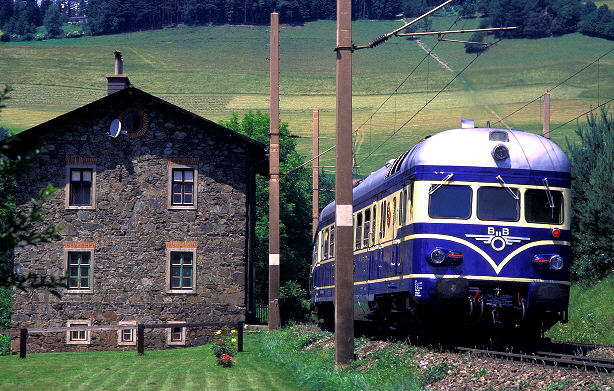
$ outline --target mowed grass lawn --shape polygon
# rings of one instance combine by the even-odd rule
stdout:
[[[214,390],[218,391],[231,390],[269,390],[273,391],[304,390],[295,383],[288,374],[260,356],[260,339],[256,333],[245,333],[244,352],[235,355],[236,365],[231,368],[224,368],[216,364],[216,360],[209,345],[199,347],[158,351],[146,351],[145,356],[139,356],[136,351],[79,353],[55,353],[31,354],[25,359],[20,359],[18,355],[0,357],[0,390],[21,391],[31,390],[42,391],[66,390],[77,391],[89,391],[102,390],[106,391],[127,390],[166,391]]]

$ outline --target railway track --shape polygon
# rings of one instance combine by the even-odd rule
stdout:
[[[472,348],[457,346],[451,350],[463,353],[469,353],[478,357],[482,356],[501,359],[517,361],[530,364],[559,367],[564,367],[587,371],[593,371],[605,373],[614,373],[614,359],[603,357],[594,357],[591,355],[586,355],[598,349],[605,349],[614,352],[614,346],[606,345],[593,345],[566,343],[562,344],[552,343],[546,343],[546,346],[550,346],[550,350],[542,350],[544,346],[540,346],[535,349],[530,349],[530,353],[519,353],[511,351]],[[582,353],[581,355],[565,352],[567,351]]]

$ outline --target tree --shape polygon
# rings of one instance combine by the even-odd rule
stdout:
[[[312,250],[311,211],[311,181],[309,169],[300,169],[286,175],[289,170],[300,165],[306,160],[296,150],[296,140],[286,136],[290,134],[287,123],[280,123],[280,170],[282,174],[280,181],[280,248],[281,282],[282,288],[288,284],[288,291],[297,292],[296,283],[307,292],[309,285],[309,276]],[[266,300],[268,296],[268,280],[269,226],[268,222],[269,186],[268,179],[258,175],[256,195],[256,272],[257,276],[256,289],[257,300]],[[249,111],[241,120],[235,112],[229,121],[220,121],[221,125],[268,145],[270,120],[269,115],[259,111],[253,112]]]
[[[573,213],[572,230],[574,234],[573,250],[575,259],[572,267],[573,277],[576,281],[587,282],[609,275],[614,267],[614,234],[610,228],[614,222],[614,118],[607,108],[603,108],[598,115],[593,113],[587,116],[587,122],[584,126],[579,124],[576,131],[581,143],[573,143],[567,140],[572,176],[572,201]]]
[[[579,1],[575,0],[570,3],[564,0],[555,0],[553,4],[553,8],[555,15],[551,25],[551,33],[554,35],[561,35],[575,32],[578,28],[578,24],[582,18],[583,6]]]
[[[62,30],[61,28],[64,22],[61,14],[59,9],[56,5],[52,3],[47,9],[44,18],[44,25],[49,35],[53,37],[62,35]]]
[[[474,32],[469,39],[470,43],[465,43],[464,47],[466,53],[479,53],[485,51],[488,46],[481,44],[485,39],[486,35],[484,32]]]
[[[45,212],[43,205],[45,200],[53,196],[55,189],[49,185],[42,189],[37,200],[32,200],[31,206],[26,210],[17,211],[13,189],[17,177],[27,171],[28,166],[40,152],[33,153],[25,157],[15,156],[12,150],[14,141],[7,141],[8,131],[0,126],[0,139],[2,143],[0,150],[4,155],[0,160],[0,329],[9,328],[12,302],[12,292],[14,287],[23,290],[45,287],[49,288],[52,294],[59,296],[58,288],[65,287],[67,278],[57,278],[53,276],[43,276],[32,273],[24,274],[17,270],[14,264],[13,253],[15,246],[24,244],[34,245],[59,239],[58,228],[52,225],[42,228],[37,228],[37,223],[41,221]],[[0,336],[0,355],[9,353],[10,342],[8,336]],[[8,99],[9,87],[5,86],[0,92],[0,111],[4,106],[3,101]],[[6,155],[14,157],[8,159]]]

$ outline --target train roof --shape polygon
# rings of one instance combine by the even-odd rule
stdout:
[[[560,147],[552,141],[539,135],[518,130],[497,129],[489,128],[462,128],[444,131],[427,138],[415,146],[409,153],[408,158],[404,160],[401,169],[407,169],[412,166],[426,165],[431,166],[464,166],[502,168],[521,169],[537,171],[570,172],[570,164],[566,155]],[[494,159],[492,154],[493,148],[498,145],[504,145],[509,151],[509,158],[501,161]]]
[[[389,161],[384,166],[367,177],[359,185],[355,187],[353,196],[356,201],[382,185],[386,180],[391,179],[399,172],[413,172],[422,167],[432,171],[432,167],[471,167],[518,170],[527,170],[535,172],[570,173],[570,163],[564,151],[554,142],[539,135],[518,130],[514,130],[490,128],[459,128],[444,131],[424,139],[412,148],[397,158]],[[506,147],[509,152],[509,157],[498,161],[493,155],[493,150],[500,145]],[[324,215],[333,212],[334,202],[322,210]]]

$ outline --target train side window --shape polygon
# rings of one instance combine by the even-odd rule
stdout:
[[[498,187],[480,187],[477,192],[477,215],[480,220],[499,221],[519,221],[520,211],[519,193],[518,189]],[[518,197],[514,198],[510,192],[511,191]]]
[[[377,223],[376,225],[377,209],[377,208],[374,204],[373,209],[372,219],[371,240],[371,245],[374,245],[375,243],[375,235]]]
[[[362,212],[361,213],[357,213],[355,223],[355,249],[357,250],[361,248],[363,223],[362,218],[363,217]]]
[[[405,189],[404,188],[400,195],[400,199],[399,218],[399,222],[400,226],[402,226],[406,224],[406,203],[407,193]]]
[[[371,230],[370,211],[370,209],[366,209],[364,213],[363,243],[363,247],[368,247],[369,245],[369,238]]]
[[[413,219],[413,198],[412,200],[413,194],[413,190],[414,182],[412,181],[410,185],[407,188],[407,200],[406,198],[407,204],[406,218],[410,223]]]
[[[333,257],[335,253],[334,251],[335,239],[335,226],[333,225],[330,229],[330,251],[329,253],[330,257]]]
[[[393,199],[392,218],[392,226],[393,228],[396,224],[397,212],[397,199],[395,196]]]
[[[535,223],[554,224],[563,224],[563,197],[560,191],[549,191],[537,189],[528,189],[524,194],[525,217],[527,222]]]
[[[322,242],[322,253],[323,259],[327,259],[329,256],[329,251],[328,253],[329,247],[329,229],[327,228],[324,232],[324,238]]]
[[[380,228],[380,238],[384,238],[385,237],[386,223],[386,209],[387,203],[385,199],[381,204],[381,210],[380,219],[381,223]]]
[[[441,186],[438,185],[431,187],[432,193],[429,200],[429,216],[433,218],[447,218],[468,219],[471,215],[472,189],[468,186],[445,185]]]

